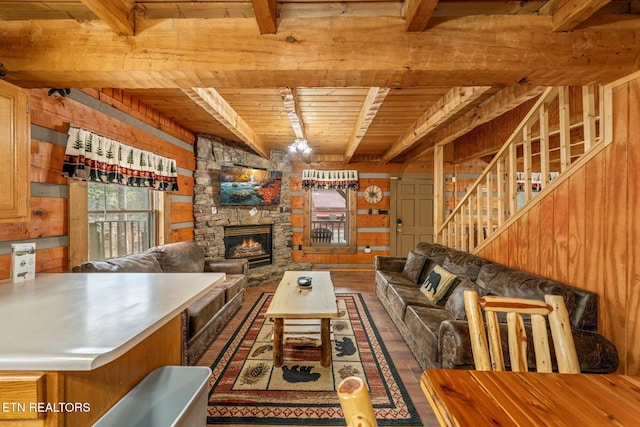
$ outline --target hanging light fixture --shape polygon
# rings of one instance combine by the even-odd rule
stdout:
[[[308,143],[306,139],[297,138],[289,147],[289,151],[292,153],[297,153],[310,154],[312,150]]]

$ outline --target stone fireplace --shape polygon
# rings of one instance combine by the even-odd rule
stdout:
[[[271,265],[272,263],[272,225],[268,224],[264,225],[246,225],[228,226],[224,227],[225,258],[230,259],[247,259],[249,264],[249,269]]]
[[[233,243],[238,236],[227,236],[227,231],[263,227],[270,229],[270,242],[257,242],[271,249],[270,260],[262,259],[249,260],[251,267],[247,277],[248,285],[253,286],[271,280],[279,280],[285,270],[311,270],[311,265],[307,263],[292,263],[291,195],[290,185],[291,163],[287,153],[272,150],[268,159],[251,153],[237,143],[222,140],[212,136],[198,135],[196,146],[196,169],[194,175],[194,227],[195,241],[204,249],[206,258],[220,259],[231,256],[225,243],[231,242],[233,247],[243,243]],[[267,170],[282,171],[282,179],[280,204],[276,206],[220,206],[220,172],[223,165],[238,165]],[[238,254],[252,252],[252,247],[256,247],[256,241],[266,237],[253,236],[253,242],[247,242],[248,246],[237,250]]]

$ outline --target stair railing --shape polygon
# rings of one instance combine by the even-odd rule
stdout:
[[[436,228],[436,241],[459,250],[471,252],[497,231],[507,221],[549,185],[551,181],[561,175],[581,156],[602,141],[603,130],[602,111],[602,95],[595,86],[577,87],[551,87],[544,92],[472,186],[468,187],[465,195],[440,226]],[[571,90],[574,97],[582,96],[582,119],[571,120],[570,110]]]

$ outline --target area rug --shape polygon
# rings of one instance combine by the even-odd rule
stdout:
[[[333,339],[332,364],[327,369],[320,365],[320,348],[316,347],[284,346],[284,366],[274,369],[272,361],[272,341],[273,321],[264,316],[274,293],[263,293],[252,308],[211,367],[213,372],[209,382],[208,424],[310,425],[344,426],[345,422],[335,390],[342,379],[348,376],[360,376],[367,385],[379,426],[423,425],[378,334],[360,293],[336,294],[341,317],[332,320]]]

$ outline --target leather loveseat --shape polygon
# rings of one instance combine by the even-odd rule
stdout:
[[[465,252],[458,251],[438,244],[419,243],[407,258],[379,256],[375,260],[375,292],[387,311],[422,368],[473,369],[474,365],[462,293],[466,290],[475,290],[481,295],[494,295],[544,300],[544,294],[562,294],[569,312],[572,331],[582,372],[607,373],[616,371],[618,364],[618,355],[615,346],[598,332],[598,294],[504,266]],[[436,265],[457,276],[443,298],[436,303],[431,302],[420,288]],[[501,331],[506,364],[508,359],[506,324],[501,324]],[[529,342],[529,366],[534,366],[533,343]]]
[[[114,258],[102,261],[92,261],[73,267],[72,272],[130,272],[163,273],[216,272],[226,273],[226,279],[186,309],[183,315],[183,365],[194,365],[204,353],[240,307],[245,298],[246,282],[246,275],[248,268],[248,261],[243,259],[233,260],[205,260],[204,252],[193,240],[152,247],[143,253]]]

